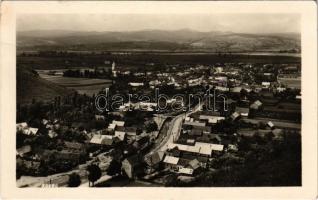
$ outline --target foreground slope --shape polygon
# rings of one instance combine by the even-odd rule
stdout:
[[[73,91],[61,86],[55,84],[49,81],[40,78],[36,72],[28,68],[19,66],[21,67],[17,67],[16,75],[17,79],[17,103],[25,104],[26,103],[31,103],[33,99],[37,101],[48,101],[54,99],[54,97],[59,96],[64,96],[69,94],[73,92]]]

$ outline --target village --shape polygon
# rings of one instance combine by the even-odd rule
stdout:
[[[108,90],[111,95],[121,95],[124,100],[107,110],[96,108],[96,98],[106,90],[101,90],[98,94],[91,96],[75,92],[72,96],[54,98],[51,102],[41,102],[35,101],[30,105],[17,105],[17,187],[35,186],[40,187],[74,187],[87,185],[97,187],[120,186],[186,186],[200,182],[204,176],[217,180],[219,175],[233,166],[247,166],[248,158],[255,152],[271,157],[292,137],[300,137],[301,119],[300,64],[295,63],[278,64],[258,63],[216,63],[212,65],[188,65],[168,64],[158,71],[155,63],[145,63],[150,67],[140,71],[119,65],[114,61],[105,61],[105,68],[95,68],[92,78],[110,77],[112,83]],[[225,97],[211,103],[204,94],[213,90],[213,94]],[[62,76],[82,77],[81,73],[69,71]],[[126,94],[135,93],[147,98],[132,98]],[[160,89],[161,98],[155,100],[155,89]],[[187,98],[189,94],[193,95],[192,99]]]

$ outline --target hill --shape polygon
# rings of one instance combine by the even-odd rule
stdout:
[[[82,32],[74,31],[52,30],[49,31],[45,30],[18,32],[17,42],[19,50],[101,50],[115,51],[121,50],[140,51],[144,50],[177,51],[197,51],[230,52],[250,52],[259,51],[263,52],[270,51],[293,51],[300,52],[300,35],[295,33],[259,34],[252,34],[214,31],[208,32],[202,32],[186,29],[173,31],[159,30],[148,30],[121,32]]]
[[[24,104],[33,102],[32,101],[33,98],[37,101],[46,101],[54,99],[54,97],[59,96],[64,96],[69,94],[73,92],[73,91],[55,84],[49,81],[40,78],[36,72],[28,68],[19,66],[16,71],[17,75],[17,103]]]

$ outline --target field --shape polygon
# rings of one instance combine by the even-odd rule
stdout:
[[[283,84],[286,85],[291,88],[301,89],[301,79],[299,78],[279,78],[278,81]]]
[[[99,79],[80,78],[66,77],[53,75],[49,75],[44,72],[45,71],[41,71],[37,73],[39,73],[40,77],[44,79],[57,84],[64,87],[75,90],[81,94],[85,94],[91,96],[95,93],[96,94],[102,89],[106,88],[107,87],[111,84],[111,80]]]

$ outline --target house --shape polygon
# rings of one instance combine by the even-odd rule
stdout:
[[[126,137],[125,138],[126,134],[126,133],[122,131],[115,131],[115,135],[113,135],[121,140],[119,141],[124,141]]]
[[[210,139],[212,143],[219,144],[222,142],[222,138],[217,134],[210,134],[209,137],[210,135]]]
[[[48,131],[48,135],[50,138],[54,138],[58,136],[58,135],[55,131],[51,130]]]
[[[129,157],[122,161],[122,173],[126,174],[130,179],[133,179],[137,177],[141,172],[140,162],[138,154],[136,154],[134,155]]]
[[[17,149],[16,152],[17,150],[16,154],[21,157],[22,157],[26,154],[30,153],[32,150],[30,145],[27,145],[23,146]]]
[[[267,125],[268,127],[272,129],[273,129],[275,125],[274,124],[273,122],[269,121],[268,120]]]
[[[183,152],[187,152],[192,154],[196,154],[209,157],[212,155],[212,151],[223,151],[224,146],[220,144],[213,144],[200,142],[196,142],[195,145],[188,145],[172,143],[168,144],[168,149],[172,149],[176,147],[181,151]]]
[[[263,105],[261,101],[257,100],[252,104],[251,103],[250,108],[254,110],[259,110],[262,106]]]
[[[223,67],[216,67],[215,69],[215,73],[222,73],[223,71]]]
[[[134,82],[130,82],[129,85],[133,87],[137,87],[144,86],[144,83]]]
[[[200,149],[200,151],[210,152],[211,151],[223,151],[224,147],[224,145],[220,144],[213,144],[200,142],[196,142],[195,146],[199,147]]]
[[[235,112],[239,113],[241,116],[248,117],[249,113],[249,108],[242,107],[238,107],[238,105],[235,110]]]
[[[287,89],[284,87],[277,87],[276,89],[278,93],[285,91]]]
[[[28,124],[25,122],[20,123],[16,124],[17,131],[20,131],[28,128]]]
[[[196,170],[200,168],[200,162],[196,159],[194,159],[189,162],[189,166],[194,170]]]
[[[109,123],[108,129],[111,130],[115,130],[116,126],[116,124],[112,123],[110,125]]]
[[[191,126],[205,127],[206,125],[206,123],[204,122],[197,122],[185,121],[183,125],[188,126],[186,125]]]
[[[105,120],[105,116],[101,115],[95,115],[95,119],[98,120]]]
[[[53,124],[56,124],[60,121],[58,119],[54,119],[53,122]]]
[[[210,142],[210,138],[209,135],[204,135],[200,137],[198,137],[197,136],[196,141],[201,142],[205,142],[209,143]],[[195,143],[194,141],[193,145]]]
[[[108,135],[106,135],[94,134],[91,139],[90,142],[91,144],[106,145],[111,145],[113,144],[113,140],[112,136]]]
[[[181,153],[182,152],[178,149],[177,145],[176,147],[172,148],[169,149],[168,147],[168,151],[167,149],[166,153],[169,157],[170,156],[176,157],[180,157]]]
[[[223,92],[228,92],[229,90],[229,88],[227,87],[220,86],[216,86],[215,89],[216,90]]]
[[[235,112],[231,114],[230,118],[234,121],[239,119],[241,115],[239,114],[241,113]]]
[[[188,144],[195,144],[195,140],[193,139],[187,139],[186,142]]]
[[[199,136],[202,136],[203,131],[198,129],[192,129],[188,134],[191,136],[197,136],[195,137]]]
[[[197,86],[201,84],[202,82],[202,78],[198,78],[194,79],[190,79],[188,80],[188,84],[190,87],[195,86]]]
[[[28,135],[36,135],[38,131],[38,128],[36,128],[28,127],[28,124],[25,122],[20,123],[16,124],[17,131],[22,131],[23,134]]]
[[[137,133],[137,128],[135,127],[125,127],[125,131],[128,138],[134,138],[135,140]]]
[[[228,77],[224,76],[219,76],[214,78],[215,80],[218,84],[219,85],[226,86],[228,81]],[[227,89],[229,89],[228,87]]]
[[[273,136],[274,134],[273,140],[279,141],[283,141],[284,137],[284,134],[282,129],[277,129],[276,127],[273,131],[272,129]]]
[[[155,170],[160,168],[160,164],[164,157],[164,152],[156,152],[150,155],[146,156],[144,160],[147,166],[147,173],[153,173]]]
[[[125,123],[124,121],[118,121],[114,120],[113,119],[112,124],[115,124],[117,126],[123,127]]]
[[[116,126],[115,129],[115,131],[118,131],[125,132],[125,127],[123,126]]]
[[[163,163],[164,163],[166,169],[167,168],[171,170],[176,170],[178,169],[178,165],[179,159],[178,157],[168,156],[169,155],[165,156]]]
[[[263,86],[261,87],[266,89],[270,87],[271,83],[269,82],[262,82],[261,86],[262,85]]]
[[[41,119],[43,120],[41,121],[43,125],[47,125],[49,121],[45,119]]]
[[[231,92],[235,94],[240,94],[242,90],[242,87],[233,87],[235,88],[231,88],[230,91]]]
[[[190,122],[192,118],[192,122],[193,120],[193,118],[187,116],[185,119],[186,122]]]
[[[234,152],[238,151],[238,146],[233,144],[228,144],[227,149],[231,151],[235,151]]]
[[[190,168],[186,167],[181,167],[178,169],[178,173],[180,174],[193,175],[194,170]]]
[[[48,129],[53,129],[55,126],[56,125],[50,124],[46,124],[45,128]],[[56,129],[58,129],[57,127]]]
[[[145,111],[155,111],[153,110],[157,107],[157,103],[147,102],[139,102],[139,109]]]
[[[199,126],[193,126],[192,129],[200,130],[204,133],[202,134],[210,134],[212,130],[211,126],[203,126],[205,127]]]
[[[195,158],[196,159],[194,159],[189,162],[188,163],[187,167],[182,169],[181,172],[179,169],[179,173],[185,173],[183,174],[193,175],[199,172],[200,169],[202,164],[201,164],[199,160]]]
[[[23,133],[27,135],[36,135],[38,132],[38,128],[34,128],[30,127],[28,128],[23,130]]]
[[[161,85],[161,81],[157,80],[153,80],[149,82],[149,86],[152,86],[153,89],[156,85],[157,86]]]
[[[216,124],[223,120],[225,120],[225,117],[214,116],[206,115],[200,115],[199,119],[203,121],[205,121],[210,124]]]

